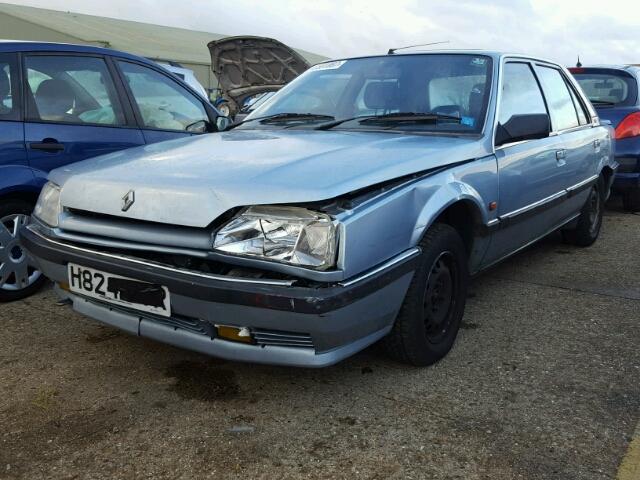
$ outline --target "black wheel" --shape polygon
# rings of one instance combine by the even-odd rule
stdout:
[[[597,240],[602,225],[604,204],[601,192],[601,188],[602,182],[600,181],[593,186],[578,218],[576,227],[572,229],[562,231],[563,239],[567,242],[578,246],[587,247],[593,244]]]
[[[46,279],[34,266],[26,252],[20,245],[17,238],[18,230],[27,223],[34,206],[29,203],[19,200],[9,200],[0,202],[0,302],[6,302],[21,299],[31,295],[41,288]]]
[[[428,230],[420,244],[422,251],[419,263],[392,331],[383,341],[383,346],[392,357],[400,361],[417,366],[425,366],[435,363],[447,354],[452,347],[459,329],[465,306],[469,274],[468,275],[467,254],[463,241],[455,229],[445,224],[435,224]]]
[[[624,193],[623,198],[623,205],[625,210],[632,212],[636,212],[640,211],[640,188],[634,188]]]

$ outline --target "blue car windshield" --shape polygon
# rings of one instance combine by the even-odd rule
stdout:
[[[313,67],[285,87],[254,111],[239,128],[329,128],[342,129],[422,131],[429,132],[476,133],[482,131],[491,87],[492,61],[489,56],[468,54],[434,54],[391,55],[326,62]]]

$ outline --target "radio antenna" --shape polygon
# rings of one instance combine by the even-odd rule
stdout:
[[[397,50],[401,50],[406,49],[418,47],[428,46],[442,44],[446,44],[451,42],[447,39],[446,41],[442,41],[423,44],[413,45],[401,47],[393,48],[389,49],[387,54],[390,55],[394,54]]]

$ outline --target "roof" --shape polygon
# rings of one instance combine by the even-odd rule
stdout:
[[[17,51],[27,52],[32,51],[51,51],[80,52],[102,54],[132,59],[148,63],[152,63],[148,59],[135,55],[126,52],[89,45],[70,44],[50,42],[24,41],[8,40],[0,39],[0,51],[8,52]]]
[[[77,39],[78,43],[90,44],[129,52],[148,58],[196,64],[211,65],[211,60],[207,45],[212,40],[223,38],[227,35],[185,29],[83,14],[30,7],[4,3],[0,3],[0,15],[8,15]],[[326,57],[297,49],[296,50],[312,64],[325,60]]]

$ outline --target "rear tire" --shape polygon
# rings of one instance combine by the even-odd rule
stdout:
[[[562,230],[563,239],[567,243],[573,244],[577,246],[586,247],[591,246],[598,238],[602,224],[603,217],[604,203],[603,197],[601,191],[603,182],[600,179],[591,189],[588,197],[577,220],[575,228],[568,230]]]
[[[46,281],[45,277],[34,268],[25,252],[20,246],[16,238],[17,229],[27,221],[33,210],[33,205],[25,201],[19,200],[5,200],[0,205],[0,302],[14,301],[28,297],[38,291]]]
[[[436,223],[429,229],[420,243],[422,250],[418,266],[415,272],[404,301],[391,332],[382,342],[385,349],[393,359],[416,366],[425,366],[435,363],[446,355],[452,347],[459,329],[465,306],[469,278],[466,248],[460,236],[455,229],[448,225]]]
[[[623,205],[625,210],[632,212],[636,212],[640,211],[640,188],[635,188],[628,191],[624,193],[623,198]]]

